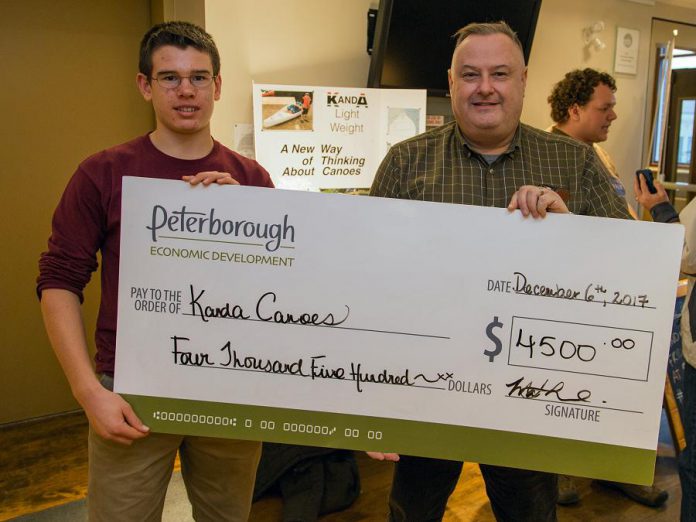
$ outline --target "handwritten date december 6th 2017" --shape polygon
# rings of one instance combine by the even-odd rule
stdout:
[[[600,303],[604,306],[611,305],[629,306],[642,308],[649,307],[650,300],[647,294],[637,294],[607,289],[603,285],[592,282],[579,289],[570,287],[565,287],[558,283],[539,283],[532,281],[522,272],[514,272],[511,280],[487,279],[487,291],[492,292],[513,293],[518,294],[588,302]]]

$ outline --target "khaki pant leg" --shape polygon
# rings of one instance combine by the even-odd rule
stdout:
[[[108,441],[97,435],[90,428],[88,449],[89,459],[88,502],[89,522],[141,522],[160,521],[167,488],[170,479],[177,450],[182,440],[182,436],[153,433],[129,446]]]
[[[198,522],[246,522],[249,516],[257,468],[261,452],[261,442],[214,438],[186,436],[180,450],[182,474],[193,509],[193,517]]]

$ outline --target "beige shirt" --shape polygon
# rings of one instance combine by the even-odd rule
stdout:
[[[600,146],[596,143],[593,144],[593,149],[607,171],[613,178],[612,182],[620,196],[626,198],[626,191],[621,181],[615,165],[608,153]],[[627,207],[629,212],[634,219],[638,220],[639,218],[633,207],[629,203],[627,199],[626,201]],[[546,129],[547,132],[556,132],[568,135],[553,125]]]

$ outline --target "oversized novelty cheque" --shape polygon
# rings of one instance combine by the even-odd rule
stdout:
[[[647,484],[652,481],[683,230],[682,226],[568,215],[550,215],[539,221],[502,209],[246,187],[191,187],[182,182],[124,177],[116,370],[116,388],[154,431],[395,452],[566,473]]]

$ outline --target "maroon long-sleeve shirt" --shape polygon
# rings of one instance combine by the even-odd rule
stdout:
[[[48,250],[40,255],[37,291],[40,298],[43,289],[54,288],[69,290],[83,300],[83,290],[97,266],[97,252],[101,252],[102,261],[101,282],[101,300],[95,335],[97,351],[95,359],[97,372],[113,375],[114,367],[117,311],[122,177],[131,176],[180,180],[182,175],[192,175],[204,171],[217,171],[228,172],[242,185],[273,187],[270,176],[259,164],[228,149],[216,141],[211,152],[206,157],[195,160],[183,160],[168,156],[156,149],[147,135],[95,154],[82,162],[69,182],[53,216],[52,233],[48,241]]]

